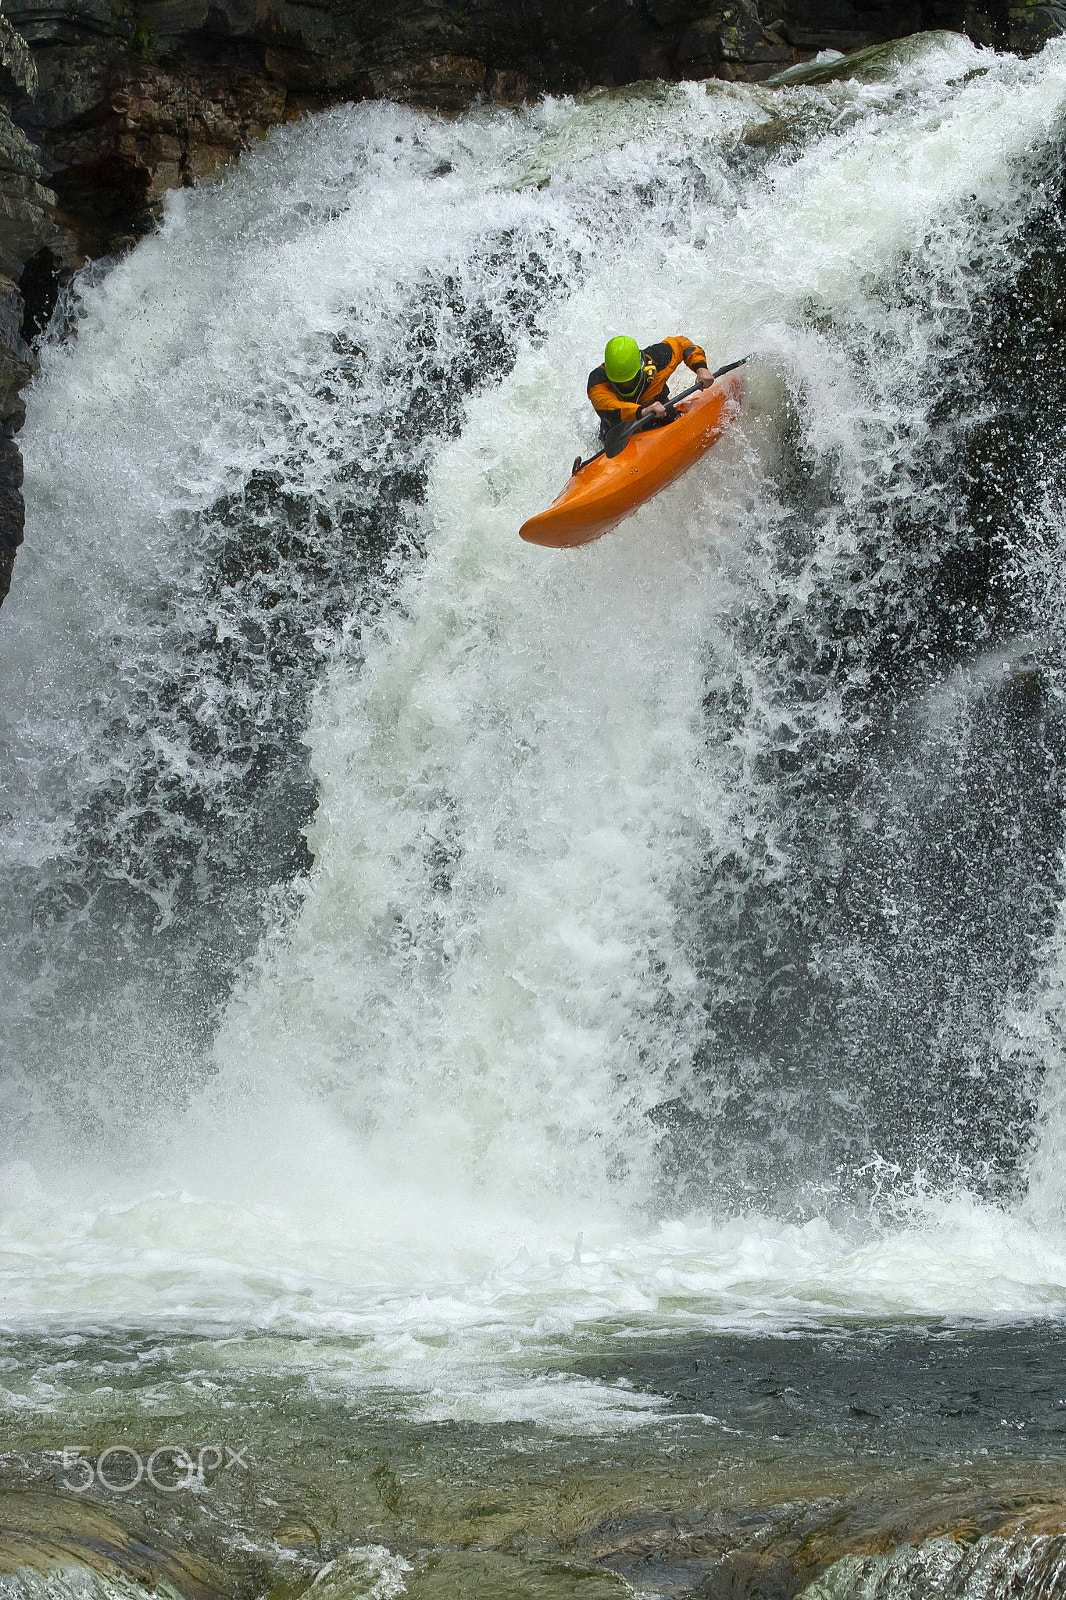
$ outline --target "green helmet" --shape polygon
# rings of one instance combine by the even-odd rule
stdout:
[[[605,348],[604,363],[608,380],[613,383],[625,383],[633,380],[641,369],[642,359],[640,347],[631,336],[618,336],[609,340]]]

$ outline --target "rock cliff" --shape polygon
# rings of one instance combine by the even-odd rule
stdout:
[[[15,437],[25,415],[20,392],[32,372],[32,354],[23,336],[23,303],[18,284],[28,261],[36,255],[55,231],[51,215],[56,196],[40,181],[46,176],[41,156],[12,118],[32,101],[37,89],[36,68],[27,44],[6,19],[0,18],[0,601],[7,594],[16,550],[23,539],[22,461]]]
[[[933,26],[965,29],[981,42],[1032,48],[1040,39],[1024,10],[992,0],[981,11],[962,0],[484,0],[14,0],[0,24],[0,600],[8,589],[14,552],[22,536],[21,461],[14,437],[23,417],[19,393],[33,367],[28,343],[50,316],[59,286],[84,260],[120,252],[151,227],[164,191],[202,179],[274,125],[339,100],[372,96],[454,111],[478,96],[507,102],[545,91],[567,92],[649,78],[764,79],[826,46],[847,52]]]

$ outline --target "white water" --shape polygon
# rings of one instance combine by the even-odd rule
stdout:
[[[42,924],[18,946],[9,993],[24,1056],[11,1067],[11,1161],[3,1172],[0,1305],[10,1323],[230,1326],[369,1336],[356,1366],[364,1379],[449,1389],[440,1414],[640,1417],[636,1400],[497,1385],[474,1399],[452,1370],[591,1323],[675,1326],[851,1315],[1032,1316],[1066,1305],[1058,1141],[1037,1156],[1036,1206],[997,1207],[961,1185],[949,1193],[907,1169],[888,1211],[844,1203],[815,1159],[801,1212],[791,1190],[740,1213],[709,1152],[700,1206],[664,1201],[659,1176],[666,1134],[647,1113],[686,1094],[713,1111],[706,1052],[725,978],[701,960],[699,873],[743,859],[769,891],[788,879],[796,846],[759,773],[764,752],[841,728],[844,689],[789,706],[772,677],[783,639],[872,557],[891,564],[893,506],[937,510],[939,482],[921,473],[931,400],[1039,191],[1034,176],[1066,106],[1066,46],[1023,65],[955,41],[917,57],[891,83],[773,91],[699,85],[443,121],[383,106],[341,110],[275,134],[222,189],[176,197],[162,230],[82,297],[76,342],[48,349],[25,432],[31,531],[0,631],[14,821],[2,841],[16,867],[74,859],[88,796],[105,793],[107,861],[28,979]],[[394,585],[382,609],[299,613],[325,662],[308,733],[317,792],[310,871],[296,903],[263,889],[269,932],[222,1009],[206,1081],[187,953],[156,953],[183,917],[210,970],[239,955],[215,894],[182,906],[228,816],[256,739],[279,738],[259,679],[246,691],[249,733],[227,734],[234,690],[205,660],[239,630],[242,599],[208,584],[214,507],[258,471],[276,473],[294,502],[343,511],[353,451],[371,481],[407,452],[428,474],[424,505],[384,505],[399,532]],[[620,317],[646,339],[677,329],[703,341],[716,362],[756,350],[743,422],[705,464],[607,540],[568,556],[521,545],[516,526],[554,493],[588,425],[583,376]],[[407,441],[400,411],[377,428],[372,414],[430,363],[444,387],[472,337],[476,301],[503,331],[502,376],[456,408],[457,437],[432,421]],[[75,988],[35,1061],[36,1005],[65,961],[76,975],[118,881],[151,902],[148,923],[108,922],[131,971],[112,995],[98,976]],[[802,1181],[804,1121],[861,1123],[871,1112],[847,1071],[830,1062],[823,1078],[760,1101]],[[788,414],[834,486],[801,561],[779,559],[788,518],[776,474]],[[758,160],[737,136],[781,115],[796,141]],[[429,346],[402,348],[402,329],[426,305]],[[715,723],[707,696],[742,694],[744,714]],[[506,298],[525,270],[532,310]],[[256,798],[241,828],[270,833]],[[753,614],[774,619],[764,638],[740,627]],[[338,379],[337,338],[359,354]]]

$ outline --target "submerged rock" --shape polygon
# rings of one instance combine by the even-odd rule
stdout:
[[[769,86],[789,86],[818,85],[852,79],[864,82],[880,82],[892,77],[900,69],[928,52],[948,45],[955,36],[948,30],[917,32],[907,37],[867,47],[848,54],[826,51],[833,59],[820,59],[792,66],[768,79]]]
[[[844,1556],[804,1590],[798,1600],[892,1600],[905,1596],[907,1600],[1013,1600],[1019,1594],[1039,1595],[1044,1600],[1066,1593],[1066,1535],[973,1538],[971,1529],[963,1527],[944,1537],[902,1546],[878,1556]]]

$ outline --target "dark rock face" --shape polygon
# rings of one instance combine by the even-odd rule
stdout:
[[[29,102],[37,89],[36,69],[27,44],[5,19],[0,18],[0,602],[8,593],[15,553],[23,538],[22,459],[14,438],[26,415],[20,392],[32,373],[33,358],[22,331],[23,304],[17,283],[28,260],[41,251],[57,231],[53,217],[55,195],[41,183],[44,171],[39,152],[12,119],[17,110]]]
[[[963,0],[783,0],[774,10],[782,15],[784,31],[790,43],[801,50],[814,51],[828,47],[848,52],[918,32],[944,29],[966,33],[978,44],[1025,53],[1039,48],[1054,27],[1046,16],[1027,4],[1011,5],[1005,0],[978,0],[978,4],[965,4]]]
[[[367,0],[255,0],[16,0],[8,16],[28,41],[40,79],[40,93],[19,121],[48,154],[48,176],[83,253],[104,254],[151,226],[152,208],[166,189],[204,176],[274,124],[342,99],[384,97],[444,110],[458,110],[477,96],[507,101],[542,92],[568,92],[650,78],[718,77],[758,82],[823,46],[852,50],[929,28],[963,28],[982,41],[1018,46],[1021,10],[994,0],[981,12],[962,0],[619,0]]]
[[[22,126],[47,153],[48,173],[64,220],[83,255],[108,253],[152,226],[153,207],[168,188],[194,182],[231,158],[272,125],[342,99],[384,97],[444,110],[459,110],[477,96],[506,101],[545,91],[566,92],[654,77],[764,78],[801,58],[779,21],[764,27],[754,0],[591,0],[564,0],[549,6],[534,0],[471,0],[468,6],[424,0],[381,0],[356,6],[337,0],[311,5],[278,0],[142,0],[135,12],[116,0],[18,0],[8,15],[28,41],[40,77],[40,92],[19,118]]]
[[[160,63],[146,59],[115,38],[69,42],[65,21],[60,32],[37,42],[41,89],[36,102],[23,113],[23,124],[47,150],[51,178],[63,219],[83,257],[104,255],[124,246],[151,226],[154,205],[169,188],[191,184],[237,155],[245,144],[260,137],[286,115],[286,90],[264,74],[255,75],[235,63]]]

